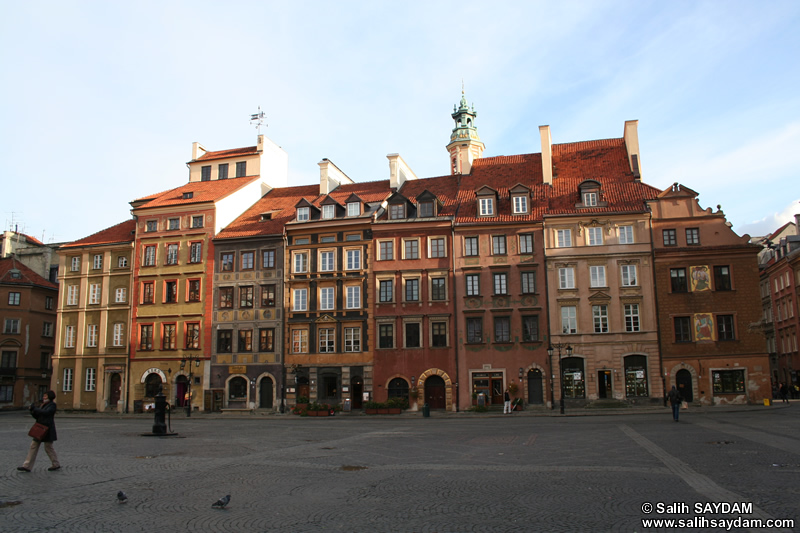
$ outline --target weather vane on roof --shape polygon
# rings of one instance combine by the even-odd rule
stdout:
[[[259,134],[261,133],[261,126],[263,125],[265,117],[265,113],[262,111],[260,105],[258,108],[258,113],[254,114],[251,114],[250,123],[255,125],[256,129],[257,129]]]

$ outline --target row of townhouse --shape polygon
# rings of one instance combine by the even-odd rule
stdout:
[[[160,389],[175,406],[208,410],[257,408],[282,411],[302,398],[359,409],[365,400],[401,396],[434,409],[463,410],[485,398],[490,405],[502,404],[504,390],[515,388],[528,406],[581,405],[596,401],[645,404],[662,402],[665,389],[677,384],[692,401],[711,404],[760,401],[770,386],[770,368],[762,332],[749,326],[760,319],[757,254],[760,248],[732,231],[722,212],[699,208],[697,193],[677,184],[662,192],[642,182],[636,121],[626,122],[622,138],[552,145],[549,126],[540,127],[541,153],[487,157],[475,126],[476,113],[463,99],[452,115],[455,123],[448,146],[450,175],[419,179],[399,155],[390,153],[388,180],[356,183],[326,158],[320,162],[320,185],[286,187],[286,154],[261,134],[255,147],[212,152],[194,144],[188,184],[131,202],[134,219],[61,247],[59,315],[52,377],[65,405],[78,409],[136,410],[151,402]]]

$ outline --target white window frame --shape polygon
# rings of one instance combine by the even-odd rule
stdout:
[[[534,254],[534,238],[532,233],[526,233],[518,235],[519,252],[521,254]]]
[[[598,246],[603,245],[603,228],[596,226],[586,228],[587,245],[592,246]]]
[[[621,285],[625,287],[631,287],[638,286],[638,276],[637,269],[636,265],[621,265]]]
[[[596,334],[609,333],[609,326],[608,305],[602,304],[600,305],[592,305],[593,331]]]
[[[494,216],[494,198],[479,198],[479,212],[480,216]]]
[[[344,352],[361,352],[361,327],[344,327]]]
[[[318,344],[318,353],[335,353],[335,328],[331,327],[321,327],[317,330]]]
[[[127,268],[128,264],[128,258],[125,256],[119,256],[118,259],[118,268]]]
[[[73,389],[73,368],[65,368],[63,372],[63,380],[62,385],[63,383],[62,392],[71,392]]]
[[[293,252],[293,273],[307,273],[309,269],[308,252],[307,250],[302,252]]]
[[[177,265],[178,263],[179,245],[176,243],[170,243],[166,245],[166,265]]]
[[[598,192],[583,192],[583,205],[587,207],[593,207],[597,206],[598,202]]]
[[[94,392],[96,389],[96,385],[97,373],[96,368],[86,368],[85,379],[85,392]]]
[[[356,285],[346,286],[346,309],[361,309],[361,286]]]
[[[559,267],[559,289],[575,289],[575,284],[574,267]]]
[[[556,229],[556,242],[558,248],[564,248],[572,246],[571,229]]]
[[[319,291],[320,297],[319,303],[320,307],[320,310],[335,310],[335,287],[320,287]]]
[[[345,251],[346,261],[345,270],[361,270],[361,249],[346,249]]]
[[[322,206],[322,211],[321,215],[322,219],[331,219],[335,218],[335,206],[332,204],[327,204]]]
[[[403,238],[402,241],[402,259],[409,259],[414,260],[419,259],[419,238]],[[416,242],[416,257],[407,257],[407,243]]]
[[[576,306],[561,306],[561,334],[577,334],[577,310]]]
[[[43,325],[43,332],[42,336],[47,337],[52,337],[53,335],[53,323],[51,322],[44,322]]]
[[[347,202],[347,216],[351,217],[352,216],[358,216],[361,214],[360,203],[358,202]]]
[[[606,287],[606,266],[590,266],[590,287],[595,288]]]
[[[113,330],[112,345],[115,347],[120,347],[124,346],[124,323],[115,323],[113,326]]]
[[[310,220],[310,207],[298,207],[296,215],[296,220],[301,222]]]
[[[639,332],[641,329],[641,322],[639,310],[639,304],[624,304],[624,310],[625,328],[626,332]]]
[[[89,285],[89,299],[88,303],[93,305],[100,304],[100,297],[101,285],[98,283],[93,283]]]
[[[443,258],[447,257],[447,243],[445,237],[433,237],[428,239],[428,258]],[[441,243],[441,255],[434,255],[434,243]]]
[[[513,196],[513,214],[528,214],[528,200],[527,196],[522,195]]]
[[[78,294],[79,286],[75,284],[71,285],[68,285],[67,290],[67,305],[69,306],[78,305]]]
[[[292,311],[298,312],[302,312],[307,311],[308,307],[308,297],[307,299],[308,289],[306,288],[301,288],[297,289],[293,289],[292,306]]]
[[[71,325],[65,326],[64,348],[75,348],[75,326]]]
[[[87,324],[87,333],[86,346],[92,348],[98,347],[98,324]]]
[[[335,270],[335,251],[329,249],[319,250],[319,272],[331,272]]]
[[[619,226],[619,244],[634,244],[634,234],[632,225]]]
[[[493,273],[493,295],[508,295],[508,274],[504,272],[498,273]]]
[[[101,254],[95,254],[93,257],[93,269],[98,270],[102,269],[102,263],[103,255]]]
[[[308,347],[309,333],[308,329],[292,329],[292,353],[308,353]]]
[[[76,256],[71,258],[71,266],[70,271],[75,272],[81,271],[80,270],[80,256]]]

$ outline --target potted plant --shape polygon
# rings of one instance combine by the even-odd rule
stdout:
[[[299,411],[297,414],[307,410],[309,402],[309,398],[306,396],[298,396],[296,402],[295,409]]]
[[[389,414],[401,414],[401,412],[409,407],[409,404],[407,399],[403,397],[393,397],[388,399],[386,405],[389,410]]]
[[[364,406],[365,414],[371,415],[372,414],[377,414],[379,405],[381,404],[379,402],[371,401],[365,401]]]

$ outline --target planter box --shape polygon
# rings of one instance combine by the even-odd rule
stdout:
[[[369,415],[373,415],[378,413],[378,410],[376,409],[365,409],[365,414]]]
[[[388,410],[388,414],[401,414],[402,410],[401,408],[389,408]]]
[[[387,408],[379,408],[377,411],[379,412],[376,414],[389,414],[389,409]]]
[[[324,417],[330,416],[329,415],[329,411],[327,410],[323,410],[325,411],[308,411],[309,416]]]

